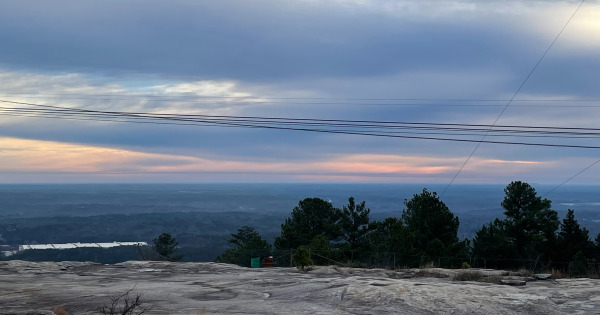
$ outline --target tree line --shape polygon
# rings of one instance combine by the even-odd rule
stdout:
[[[364,201],[357,203],[352,196],[341,209],[333,207],[331,203],[319,198],[308,198],[301,200],[281,226],[280,234],[271,245],[252,226],[242,226],[228,242],[233,246],[218,257],[216,261],[249,266],[251,257],[277,256],[274,259],[289,259],[285,251],[296,251],[297,265],[342,263],[357,266],[386,265],[393,256],[393,266],[417,267],[429,264],[437,266],[454,268],[475,265],[479,267],[540,270],[559,269],[575,275],[587,272],[588,262],[594,262],[600,259],[600,234],[592,241],[586,228],[582,228],[575,219],[574,211],[569,209],[565,218],[559,222],[558,213],[551,209],[551,201],[539,196],[531,185],[515,180],[504,188],[505,196],[501,204],[504,216],[482,226],[476,233],[474,238],[460,240],[457,234],[460,222],[435,192],[425,189],[408,200],[404,199],[404,209],[399,217],[389,217],[381,221],[371,220],[369,209]],[[300,257],[298,253],[309,253],[310,261]]]

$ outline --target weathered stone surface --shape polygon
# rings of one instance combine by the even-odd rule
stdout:
[[[548,280],[552,279],[552,274],[534,274],[533,277],[538,280]]]
[[[528,282],[537,280],[533,277],[517,276],[502,276],[504,277],[500,277],[504,280],[512,280]]]
[[[516,286],[524,286],[526,285],[526,281],[525,280],[509,279],[501,279],[500,282],[505,285]]]
[[[377,269],[357,269],[337,267],[320,267],[308,273],[300,273],[292,268],[276,268],[254,269],[214,263],[128,262],[115,265],[101,265],[89,263],[69,263],[8,261],[0,263],[0,302],[2,314],[41,314],[60,306],[70,314],[97,314],[99,307],[106,304],[108,298],[133,288],[152,309],[148,314],[394,314],[402,313],[411,314],[541,314],[592,313],[600,308],[600,280],[586,279],[559,279],[555,281],[535,281],[520,287],[505,286],[486,283],[453,281],[449,275],[456,272],[452,270],[404,270],[400,272]]]

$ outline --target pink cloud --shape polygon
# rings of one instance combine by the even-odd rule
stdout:
[[[12,138],[0,138],[0,171],[6,174],[14,173],[41,174],[64,173],[86,175],[85,179],[102,178],[114,178],[118,179],[155,177],[162,180],[193,179],[200,176],[188,176],[192,174],[206,174],[201,177],[207,180],[227,179],[233,181],[237,179],[259,181],[269,180],[343,182],[389,182],[444,181],[449,178],[463,162],[462,158],[449,159],[442,157],[397,155],[360,154],[338,155],[323,160],[266,162],[260,161],[246,161],[222,158],[207,158],[169,154],[160,154],[77,144]],[[509,161],[505,160],[473,158],[464,170],[463,180],[478,181],[537,172],[554,166],[555,162],[525,161]]]

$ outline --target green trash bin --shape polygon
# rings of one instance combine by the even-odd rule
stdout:
[[[260,257],[253,257],[255,258],[251,258],[251,268],[258,268],[262,267],[260,265]]]

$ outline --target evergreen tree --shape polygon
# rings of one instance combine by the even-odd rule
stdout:
[[[318,235],[323,235],[330,240],[334,240],[340,237],[342,233],[339,223],[341,216],[341,211],[333,206],[328,202],[319,198],[306,198],[300,202],[292,211],[291,215],[281,226],[281,236],[277,237],[275,241],[276,248],[281,249],[287,249],[296,248],[302,245],[309,245],[311,241]]]
[[[572,277],[582,277],[586,275],[587,273],[587,260],[585,256],[582,251],[578,251],[573,257],[570,262],[568,267],[569,275]]]
[[[244,226],[238,229],[237,233],[231,233],[232,238],[228,242],[237,246],[236,247],[229,249],[217,258],[216,261],[219,262],[235,264],[246,267],[250,267],[252,257],[261,257],[270,256],[272,252],[272,248],[270,244],[260,236],[260,234],[256,231],[254,227],[248,226]]]
[[[459,243],[457,234],[459,225],[459,220],[439,198],[435,192],[431,193],[424,188],[421,194],[415,194],[411,200],[405,200],[405,209],[402,215],[402,221],[411,234],[413,239],[413,246],[421,252],[425,252],[431,241],[438,239],[443,246],[434,245],[436,248],[455,249]]]
[[[496,219],[483,227],[477,231],[473,241],[473,253],[475,260],[473,265],[497,268],[511,268],[513,263],[512,259],[516,256],[515,248],[509,240],[504,229],[504,220]]]
[[[504,208],[505,220],[497,219],[488,225],[484,225],[477,233],[473,241],[473,252],[477,258],[486,259],[488,267],[514,268],[526,265],[531,268],[536,268],[539,261],[549,261],[554,255],[557,240],[555,234],[559,224],[557,212],[551,209],[551,202],[538,196],[534,188],[525,182],[513,181],[504,189],[505,197],[500,205]]]
[[[340,223],[343,235],[342,236],[350,245],[351,250],[359,249],[363,244],[364,246],[366,236],[369,231],[369,217],[370,209],[366,208],[365,201],[355,205],[354,197],[350,197],[347,206],[343,206]]]
[[[310,252],[312,257],[311,258],[315,265],[326,265],[332,262],[330,241],[323,235],[318,235],[312,239],[309,245]]]
[[[260,234],[256,231],[254,227],[245,225],[238,229],[237,233],[232,233],[231,235],[232,237],[228,242],[234,245],[238,246],[242,246],[246,244],[256,237],[260,237]]]
[[[600,260],[600,232],[596,237],[594,243],[594,254],[593,254],[596,258]]]
[[[432,258],[437,257],[445,257],[449,255],[450,253],[450,249],[448,249],[440,239],[436,238],[434,238],[434,239],[428,242],[426,247],[425,250],[425,254],[430,257]]]
[[[175,261],[179,260],[184,256],[176,254],[178,243],[176,239],[169,233],[161,233],[158,238],[153,239],[153,250],[163,258],[171,261]]]
[[[399,253],[403,253],[405,254],[412,253],[412,247],[413,241],[407,228],[402,223],[400,219],[392,217],[389,217],[382,221],[375,221],[371,222],[369,229],[368,239],[370,250],[376,252]]]
[[[372,221],[369,228],[370,232],[367,234],[368,244],[370,251],[372,261],[387,266],[411,266],[420,264],[420,258],[418,258],[413,247],[414,240],[411,234],[399,218],[389,217],[381,221]]]
[[[517,253],[517,259],[523,259],[537,262],[544,257],[548,258],[552,250],[556,243],[555,233],[558,228],[559,222],[557,212],[551,209],[551,201],[547,199],[537,196],[535,189],[527,183],[517,181],[512,182],[504,189],[505,197],[500,205],[505,209],[504,213],[506,217],[504,224],[506,235]]]
[[[556,259],[560,262],[565,262],[570,260],[578,251],[582,251],[584,254],[589,255],[593,254],[593,244],[589,238],[589,231],[585,228],[581,228],[574,216],[574,210],[568,209],[567,213],[560,225],[560,230],[558,234],[558,240],[557,255]]]

